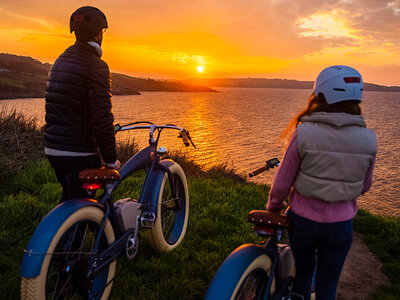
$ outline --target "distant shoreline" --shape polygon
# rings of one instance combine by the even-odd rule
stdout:
[[[247,88],[256,89],[254,88],[263,89],[274,89],[295,90],[308,90],[312,93],[312,88],[308,88],[296,87],[298,88],[291,87],[293,88],[285,87],[253,87],[233,86],[211,86],[210,88],[214,89],[223,88],[235,88],[233,89]],[[11,98],[1,98],[1,95],[0,97],[0,101],[14,100],[39,99],[43,99],[45,98],[44,94],[43,96],[31,97],[33,96],[27,97],[20,97],[16,96]],[[172,93],[189,93],[193,92],[198,93],[208,93],[211,91],[171,91],[155,90],[152,90],[148,91],[141,91],[144,92],[150,92],[155,93],[159,92]],[[366,89],[368,90],[364,90],[364,92],[368,92],[389,93],[400,93],[400,88],[397,92],[397,90],[370,90]],[[113,94],[113,97],[118,96],[139,96],[142,94],[138,93],[140,94],[131,93],[133,94]],[[218,90],[213,90],[212,92],[222,92],[224,91]]]
[[[307,89],[312,90],[314,81],[303,81],[283,79],[250,78],[230,78],[208,79],[194,78],[181,81],[181,82],[194,85],[200,85],[212,87],[217,88],[225,87],[246,88],[271,88],[294,89]],[[364,91],[391,92],[400,92],[400,86],[386,86],[364,82]]]

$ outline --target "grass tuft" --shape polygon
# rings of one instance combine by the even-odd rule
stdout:
[[[364,210],[360,210],[354,220],[354,229],[362,234],[362,238],[369,248],[383,264],[382,271],[390,279],[390,285],[381,287],[378,290],[373,296],[373,299],[400,299],[400,253],[399,249],[400,243],[400,218],[384,216],[374,215]]]
[[[0,188],[5,187],[1,183],[16,172],[20,170],[25,165],[28,160],[36,160],[44,157],[43,148],[44,150],[44,144],[43,133],[36,127],[36,118],[28,119],[22,114],[15,111],[7,112],[4,110],[0,110],[0,182]]]
[[[167,157],[177,162],[184,169],[186,174],[189,175],[199,177],[212,178],[218,176],[223,176],[231,179],[236,182],[242,182],[240,183],[246,182],[246,178],[244,176],[238,175],[236,169],[233,167],[229,167],[227,163],[222,163],[213,167],[208,170],[205,166],[201,166],[192,159],[187,152],[173,151],[167,155]]]

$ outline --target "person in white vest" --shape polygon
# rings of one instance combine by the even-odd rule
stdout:
[[[317,78],[306,109],[293,119],[286,132],[293,132],[282,163],[278,170],[271,189],[267,205],[268,210],[281,211],[285,206],[285,200],[289,195],[289,206],[288,214],[292,225],[289,231],[289,238],[295,260],[296,272],[293,288],[293,299],[310,299],[311,284],[316,264],[315,289],[316,299],[334,300],[338,281],[347,254],[352,242],[352,220],[357,212],[357,197],[368,191],[372,184],[372,175],[375,163],[377,150],[377,140],[374,132],[367,128],[361,113],[360,103],[362,100],[363,82],[361,74],[351,67],[338,65],[325,68]]]

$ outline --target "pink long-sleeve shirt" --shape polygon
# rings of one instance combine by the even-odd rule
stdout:
[[[290,195],[289,203],[292,211],[296,214],[310,220],[322,223],[330,223],[351,220],[356,214],[358,209],[356,199],[344,202],[329,202],[314,198],[309,198],[302,195],[293,188],[295,179],[300,166],[300,159],[298,151],[297,135],[297,131],[295,131],[288,146],[283,160],[277,172],[271,189],[269,195],[267,206],[267,210],[277,210],[285,208],[285,199]],[[367,172],[363,186],[363,194],[370,189],[372,182],[372,176],[375,163],[375,157],[373,162]]]

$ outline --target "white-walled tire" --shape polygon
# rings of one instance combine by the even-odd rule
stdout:
[[[74,212],[61,226],[53,238],[46,253],[59,253],[45,256],[39,275],[33,278],[26,278],[22,277],[21,284],[21,299],[54,299],[58,298],[65,299],[73,299],[85,297],[88,298],[87,294],[86,285],[93,290],[99,288],[98,296],[94,299],[107,299],[111,290],[112,282],[102,291],[105,285],[114,277],[116,265],[115,261],[111,262],[99,275],[93,278],[93,284],[84,278],[85,271],[89,255],[84,253],[90,253],[94,243],[93,240],[104,216],[104,212],[99,208],[92,206],[88,206]],[[107,221],[100,243],[100,250],[105,248],[115,240],[115,235],[111,223]]]
[[[178,193],[179,199],[178,203],[173,199],[167,174],[166,172],[159,188],[160,189],[157,207],[157,218],[154,226],[150,231],[149,238],[150,242],[155,250],[161,253],[172,250],[180,244],[184,237],[186,232],[189,212],[189,195],[186,177],[181,167],[177,163],[173,162],[169,167],[174,178],[174,183]]]
[[[231,299],[239,300],[252,299],[264,299],[265,290],[269,277],[271,270],[272,263],[270,258],[267,254],[263,254],[258,256],[250,263],[245,271],[237,282],[233,293]],[[274,278],[269,293],[270,297],[274,293],[276,282]]]

